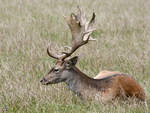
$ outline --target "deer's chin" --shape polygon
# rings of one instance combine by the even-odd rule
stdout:
[[[40,84],[44,85],[48,85],[50,83],[46,82],[43,82]]]
[[[48,82],[42,82],[42,85],[46,85],[55,84],[55,83],[51,81],[46,81]]]

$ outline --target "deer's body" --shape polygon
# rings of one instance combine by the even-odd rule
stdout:
[[[82,97],[82,98],[89,99],[87,98],[95,99],[103,101],[110,101],[116,98],[121,97],[125,98],[128,97],[135,97],[139,99],[139,100],[143,100],[145,99],[145,95],[142,88],[141,87],[134,79],[129,76],[125,74],[114,74],[110,76],[105,77],[100,79],[95,80],[95,79],[89,77],[80,71],[78,68],[74,67],[69,73],[68,71],[69,76],[64,82],[67,84],[68,88],[74,92],[76,94]]]
[[[89,40],[93,40],[92,36],[91,38],[91,33],[96,29],[93,29],[93,25],[95,17],[95,13],[94,12],[91,20],[87,22],[84,14],[79,7],[79,12],[77,15],[73,13],[71,14],[70,19],[67,20],[67,22],[71,31],[72,35],[72,45],[71,49],[69,53],[63,52],[63,54],[61,55],[57,55],[48,49],[47,50],[48,55],[53,58],[57,59],[57,62],[54,67],[50,70],[48,74],[42,78],[40,82],[44,85],[60,83],[60,82],[64,82],[66,83],[68,88],[81,97],[86,99],[90,98],[105,101],[109,101],[114,99],[118,97],[127,97],[136,98],[140,100],[144,100],[145,99],[145,95],[143,90],[141,87],[132,77],[122,73],[118,72],[104,71],[100,72],[98,76],[94,78],[95,79],[89,77],[85,74],[82,72],[75,66],[78,60],[78,57],[68,58],[69,57],[81,46],[86,44]]]

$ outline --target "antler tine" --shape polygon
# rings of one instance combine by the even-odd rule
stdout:
[[[61,57],[65,56],[63,55],[58,55],[52,52],[51,47],[51,46],[47,48],[47,54],[51,57],[55,59],[61,59]]]
[[[90,41],[94,41],[97,40],[93,38],[89,35],[93,34],[91,33],[97,29],[93,27],[95,22],[95,18],[96,16],[94,12],[93,11],[92,17],[90,21],[85,23],[85,30],[83,40],[87,40],[88,36],[90,36],[89,41],[90,39]]]
[[[95,18],[96,16],[94,12],[93,13],[91,20],[90,19],[88,28],[93,26],[94,22],[95,22]]]
[[[81,17],[81,13],[82,13],[80,8],[81,7],[77,6],[79,14]]]
[[[59,59],[59,57],[53,53],[49,51],[49,48],[47,48],[47,54],[51,57],[55,59]]]
[[[77,18],[80,23],[81,26],[84,26],[86,22],[86,18],[85,14],[82,9],[78,6],[77,5],[78,11]]]

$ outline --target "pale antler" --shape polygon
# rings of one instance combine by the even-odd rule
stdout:
[[[94,12],[90,21],[87,21],[85,15],[83,11],[78,7],[78,13],[77,15],[73,13],[72,12],[69,19],[66,19],[68,25],[71,31],[72,37],[72,44],[71,51],[69,53],[63,52],[63,55],[57,55],[49,51],[49,49],[47,49],[47,51],[48,55],[56,59],[64,60],[64,59],[68,57],[80,47],[83,45],[86,45],[84,44],[88,43],[89,40],[95,40],[91,37],[91,33],[95,30],[97,29],[93,28],[93,26],[95,19],[95,14]]]
[[[74,43],[81,43],[84,39],[84,41],[87,40],[87,39],[90,35],[89,41],[90,40],[92,40],[94,39],[90,36],[92,32],[97,29],[93,28],[93,26],[95,19],[95,14],[94,12],[90,21],[87,21],[85,15],[85,14],[78,6],[78,13],[77,15],[73,13],[71,15],[69,19],[65,19],[67,20],[67,24],[68,24],[71,31],[72,37],[72,42],[74,46]]]

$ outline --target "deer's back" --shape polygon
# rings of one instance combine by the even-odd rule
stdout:
[[[105,77],[111,76],[115,74],[121,74],[121,72],[117,71],[112,71],[104,70],[100,72],[93,78],[96,79],[101,79]]]
[[[139,84],[130,76],[123,74],[115,74],[111,76],[109,76],[102,78],[103,80],[108,79],[109,79],[108,85],[109,84],[111,84],[107,86],[109,87],[105,87],[105,89],[103,93],[103,98],[105,98],[107,100],[112,99],[118,97],[129,97],[134,98],[134,97],[140,100],[145,100],[145,94],[143,90],[140,85],[141,84]],[[99,80],[101,80],[100,78]]]

